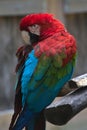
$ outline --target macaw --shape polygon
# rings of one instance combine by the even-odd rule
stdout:
[[[20,29],[23,38],[26,43],[27,44],[19,48],[16,54],[18,58],[18,63],[16,67],[17,77],[16,87],[15,110],[14,114],[16,113],[15,118],[17,122],[11,124],[10,130],[21,130],[25,127],[28,130],[45,130],[45,123],[44,110],[54,99],[58,94],[66,82],[71,78],[73,71],[75,63],[77,50],[76,41],[74,37],[70,34],[68,32],[63,24],[51,14],[45,13],[40,13],[36,14],[30,14],[21,19],[20,24]],[[19,110],[16,112],[16,107]]]

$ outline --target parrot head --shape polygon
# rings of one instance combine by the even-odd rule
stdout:
[[[64,25],[58,20],[54,18],[52,14],[44,13],[39,13],[37,14],[30,14],[21,19],[20,24],[20,29],[22,36],[23,40],[24,38],[25,43],[34,45],[40,41],[45,39],[49,37],[50,36],[52,36],[56,31],[65,30],[64,27]]]

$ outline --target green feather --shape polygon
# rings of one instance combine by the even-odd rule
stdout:
[[[58,57],[59,59],[59,55],[57,55],[54,57],[47,57],[45,54],[41,56],[39,60],[38,66],[37,66],[35,71],[29,83],[29,86],[32,86],[32,90],[40,86],[42,85],[40,84],[44,84],[44,87],[49,88],[47,89],[54,87],[58,82],[58,81],[71,72],[72,68],[73,65],[74,67],[75,61],[75,55],[73,58],[69,63],[64,66],[62,66],[61,62],[64,62],[60,59],[59,61]],[[38,79],[38,83],[37,81]],[[61,59],[61,56],[60,57]]]

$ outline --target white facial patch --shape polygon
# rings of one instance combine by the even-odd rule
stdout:
[[[36,24],[33,25],[28,27],[29,31],[34,34],[39,35],[40,35],[40,26]]]

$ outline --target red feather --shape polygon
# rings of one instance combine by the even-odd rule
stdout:
[[[59,31],[65,30],[65,28],[63,24],[58,20],[54,18],[52,14],[44,13],[40,13],[38,14],[30,14],[26,16],[21,20],[20,24],[20,28],[21,32],[23,30],[29,31],[28,26],[30,26],[36,24],[40,25],[41,27],[41,34],[40,37],[41,35],[40,40],[42,40],[48,38],[48,37],[53,35],[55,33]]]
[[[34,48],[35,49],[35,53],[36,57],[38,57],[42,55],[44,52],[46,55],[47,56],[52,56],[58,54],[60,55],[64,53],[65,57],[64,55],[63,62],[63,66],[69,62],[71,60],[72,60],[73,57],[76,53],[76,42],[73,36],[68,33],[69,32],[62,31],[57,33],[56,33],[52,36],[43,41],[39,42]]]
[[[67,64],[72,58],[73,56],[76,52],[76,42],[73,36],[68,33],[65,28],[63,24],[58,20],[54,18],[52,14],[44,13],[41,13],[37,14],[30,14],[26,16],[21,20],[20,24],[20,28],[21,32],[23,30],[29,31],[28,26],[30,26],[36,24],[40,25],[41,29],[40,32],[41,32],[40,36],[40,40],[39,40],[38,44],[35,45],[35,52],[36,56],[40,56],[44,51],[49,57],[49,55],[53,55],[61,53],[61,51],[64,51],[65,55],[66,53],[66,58],[64,58],[63,63],[63,65]]]

